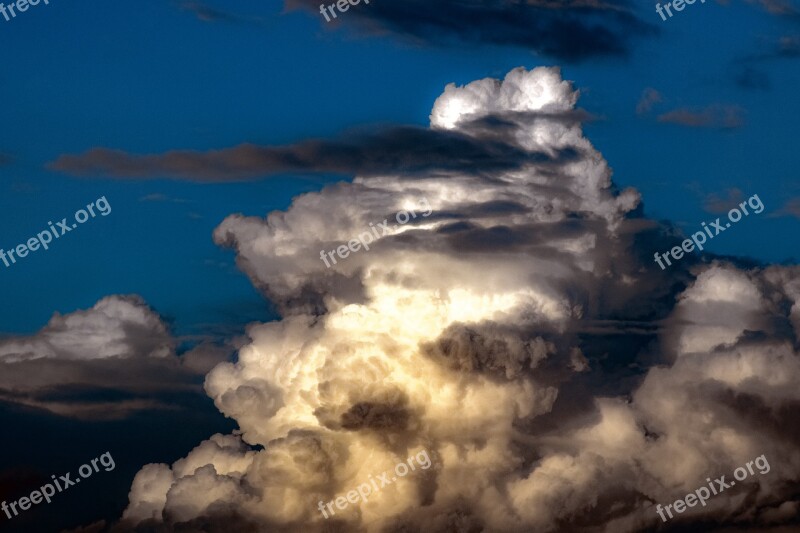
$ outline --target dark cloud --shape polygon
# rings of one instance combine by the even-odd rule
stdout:
[[[449,368],[456,371],[467,373],[483,373],[500,378],[514,379],[527,370],[532,370],[556,351],[554,343],[545,341],[541,336],[528,340],[520,337],[520,332],[513,331],[503,332],[502,328],[485,324],[480,327],[458,324],[449,327],[435,342],[426,343],[421,346],[423,353]]]
[[[749,66],[747,66],[738,73],[735,78],[735,81],[738,86],[744,89],[751,90],[767,90],[771,88],[771,83],[768,74],[756,68]]]
[[[395,404],[364,402],[358,402],[341,416],[341,427],[348,430],[359,430],[366,429],[403,431],[407,429],[409,416],[407,409],[403,404]]]
[[[100,301],[93,308],[64,315],[56,313],[46,326],[34,335],[6,337],[0,340],[0,401],[22,405],[67,417],[83,419],[120,419],[145,410],[174,410],[190,406],[203,396],[201,376],[216,364],[230,359],[234,348],[206,342],[199,344],[179,357],[176,353],[176,340],[171,337],[165,324],[138,296],[110,296]]]
[[[95,148],[79,155],[63,155],[47,166],[51,169],[77,176],[100,176],[114,178],[152,178],[165,177],[203,182],[217,182],[251,180],[273,175],[292,173],[331,173],[372,175],[401,170],[406,173],[455,172],[478,174],[518,168],[532,163],[544,166],[564,164],[577,159],[580,155],[573,149],[553,150],[548,152],[526,150],[517,145],[513,137],[520,124],[541,121],[569,124],[591,119],[589,114],[578,112],[570,112],[562,115],[551,113],[507,113],[490,118],[482,117],[464,128],[466,133],[408,126],[390,127],[373,132],[362,132],[346,134],[335,140],[310,140],[287,146],[269,147],[246,144],[231,148],[206,152],[186,151],[172,151],[157,155],[136,155],[118,150]],[[493,125],[490,138],[486,128]]]
[[[3,455],[0,459],[0,501],[12,502],[38,489],[45,483],[52,482],[51,476],[74,472],[78,467],[108,450],[115,460],[116,468],[109,472],[103,470],[81,484],[55,496],[50,504],[42,504],[9,520],[0,512],[0,530],[7,533],[56,532],[103,519],[109,524],[118,520],[130,489],[130,481],[143,464],[173,459],[213,433],[234,431],[235,424],[221,415],[198,383],[193,393],[162,394],[161,398],[170,408],[141,410],[124,419],[101,417],[93,419],[67,418],[16,403],[0,402],[0,425],[27,437],[10,439],[3,445]],[[39,368],[29,367],[30,375],[53,371],[46,365]],[[159,368],[152,368],[142,381],[158,378]],[[78,531],[108,531],[102,524],[95,524],[93,528]],[[170,438],[154,438],[156,434]]]
[[[472,43],[522,47],[570,63],[601,56],[624,56],[631,50],[631,41],[635,38],[655,35],[658,31],[654,25],[644,22],[633,14],[632,4],[618,0],[529,0],[524,2],[507,0],[486,0],[479,2],[467,0],[441,0],[434,2],[423,0],[410,0],[402,2],[389,2],[377,1],[352,7],[333,22],[326,23],[320,12],[320,2],[313,0],[286,0],[287,9],[304,9],[319,17],[323,24],[355,24],[360,30],[368,32],[388,32],[419,42],[434,44]]]
[[[776,57],[794,59],[800,57],[800,36],[796,35],[782,37],[779,39],[777,49],[774,53]]]
[[[747,90],[766,90],[771,87],[770,76],[761,68],[772,62],[786,60],[790,61],[800,58],[800,35],[785,35],[778,38],[766,38],[761,40],[758,45],[759,51],[733,60],[733,67],[737,70],[734,79],[736,84],[740,87]]]
[[[761,62],[772,60],[790,60],[800,58],[800,35],[785,35],[775,39],[765,39],[761,44],[764,51],[750,55],[739,61],[744,63]]]
[[[744,109],[738,106],[732,105],[713,104],[704,108],[679,108],[662,114],[657,117],[658,122],[667,123],[696,128],[736,129],[744,126]]]

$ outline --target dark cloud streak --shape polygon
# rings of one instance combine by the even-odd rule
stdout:
[[[575,150],[531,151],[518,146],[513,137],[520,123],[542,120],[563,123],[576,123],[591,119],[591,114],[579,112],[560,114],[508,113],[474,121],[467,128],[468,133],[406,126],[387,127],[374,133],[361,132],[347,134],[333,140],[309,140],[290,145],[272,147],[242,144],[235,147],[205,152],[178,150],[152,155],[137,155],[118,150],[97,147],[78,155],[63,155],[48,165],[49,169],[77,176],[119,178],[123,179],[164,177],[201,182],[247,181],[279,174],[304,173],[323,173],[372,175],[401,170],[409,174],[437,171],[477,174],[516,169],[528,164],[557,166],[577,159],[579,155]]]
[[[596,57],[624,57],[630,52],[632,38],[652,36],[658,33],[657,28],[635,16],[626,2],[587,0],[533,0],[526,2],[503,0],[486,0],[482,2],[463,0],[442,0],[435,2],[420,0],[410,0],[402,2],[376,2],[350,9],[345,17],[340,16],[337,20],[347,24],[353,23],[368,33],[389,33],[402,36],[418,43],[444,45],[459,43],[487,44],[522,47],[568,62],[577,62]],[[319,3],[314,0],[286,0],[286,9],[305,9],[319,16]]]

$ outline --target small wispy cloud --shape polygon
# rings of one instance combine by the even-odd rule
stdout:
[[[177,198],[173,198],[161,193],[152,193],[139,198],[139,202],[162,202],[185,203],[189,203],[190,201],[185,199]]]
[[[748,90],[767,90],[771,88],[771,83],[769,77],[766,73],[751,66],[747,66],[740,72],[736,75],[735,80],[736,84],[741,88]]]
[[[800,197],[796,197],[788,200],[781,208],[770,215],[772,217],[776,217],[791,216],[800,219]]]
[[[743,194],[741,190],[737,188],[731,188],[726,191],[727,196],[723,197],[713,193],[706,196],[703,207],[706,212],[717,214],[725,213],[738,206],[742,200]]]
[[[674,124],[687,127],[700,128],[734,129],[742,127],[745,123],[744,119],[745,111],[740,106],[732,105],[713,104],[704,108],[692,108],[684,107],[676,109],[660,115],[657,118],[658,122]]]
[[[204,3],[191,0],[180,3],[180,8],[184,11],[192,12],[198,20],[210,23],[257,24],[263,24],[263,18],[250,16],[241,15],[211,7]]]
[[[649,87],[644,90],[636,107],[636,111],[637,115],[644,115],[650,112],[653,106],[657,103],[663,102],[663,97],[659,91]]]
[[[760,5],[765,11],[773,15],[787,17],[796,17],[800,15],[800,11],[789,2],[782,0],[748,0],[748,3]]]

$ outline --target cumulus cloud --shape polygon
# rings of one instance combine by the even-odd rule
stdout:
[[[85,419],[101,419],[118,418],[144,409],[174,409],[194,400],[199,393],[198,376],[230,356],[230,351],[203,342],[180,358],[175,354],[176,342],[159,316],[137,296],[109,296],[99,301],[90,309],[62,315],[57,312],[43,329],[30,336],[19,336],[0,339],[0,401],[42,409],[60,415]]]
[[[237,420],[239,432],[206,440],[177,463],[146,465],[135,477],[120,531],[362,531],[366,532],[533,531],[633,532],[659,526],[655,503],[667,503],[764,453],[773,469],[675,518],[676,526],[719,524],[742,526],[786,524],[798,519],[795,488],[800,468],[797,430],[790,417],[798,403],[800,303],[800,267],[745,270],[728,263],[687,258],[666,272],[654,265],[652,255],[681,241],[674,229],[644,218],[638,192],[614,187],[608,163],[583,135],[581,124],[557,118],[575,108],[579,95],[556,68],[517,69],[500,80],[482,79],[461,87],[449,85],[432,107],[430,130],[486,140],[496,134],[531,153],[575,153],[575,158],[555,166],[535,159],[478,174],[452,169],[427,175],[397,171],[366,175],[296,198],[288,210],[263,217],[228,216],[213,233],[216,243],[236,249],[238,265],[280,309],[282,320],[250,327],[237,361],[219,364],[207,375],[204,387],[222,413]],[[317,507],[387,471],[421,449],[428,450],[433,467],[418,475],[410,475],[326,520]],[[319,256],[386,218],[392,227],[380,240],[327,269]],[[422,211],[423,198],[432,214],[395,225],[391,217],[400,210]],[[539,120],[506,123],[498,114],[537,114]]]
[[[658,31],[654,25],[644,22],[633,13],[633,4],[623,0],[528,0],[524,2],[505,0],[486,0],[479,2],[460,0],[439,0],[436,4],[422,0],[407,0],[401,4],[389,2],[375,2],[356,6],[332,23],[354,24],[363,32],[395,34],[413,41],[436,44],[475,43],[522,47],[569,62],[604,56],[622,56],[629,53],[632,39],[655,35]],[[285,0],[286,9],[303,9],[311,12],[321,20],[320,3],[313,0]]]

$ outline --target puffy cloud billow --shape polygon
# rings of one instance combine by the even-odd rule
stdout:
[[[46,326],[33,335],[0,338],[0,401],[43,410],[58,415],[86,420],[104,420],[122,418],[139,411],[159,409],[195,408],[202,393],[199,382],[204,372],[229,356],[225,349],[203,342],[179,357],[175,354],[177,343],[162,320],[139,296],[113,296],[104,297],[91,308],[66,314],[55,313]]]
[[[800,404],[798,342],[800,323],[800,269],[794,267],[744,268],[708,257],[685,259],[664,272],[653,263],[653,254],[681,241],[675,228],[645,218],[638,192],[614,188],[608,163],[582,134],[581,120],[573,120],[579,95],[555,67],[510,71],[504,80],[482,79],[462,87],[448,86],[432,107],[430,131],[480,143],[503,143],[516,152],[549,156],[519,158],[509,167],[480,164],[481,172],[462,172],[463,164],[376,172],[296,198],[288,210],[262,218],[231,215],[214,232],[216,243],[236,249],[238,265],[281,310],[282,320],[249,327],[250,344],[240,350],[237,362],[217,365],[206,377],[205,388],[221,412],[237,421],[240,431],[208,439],[175,464],[147,464],[135,477],[120,529],[146,531],[426,532],[641,531],[659,527],[656,503],[667,504],[764,453],[772,471],[750,479],[675,518],[668,527],[709,531],[719,526],[760,528],[797,523],[800,440],[792,415]],[[317,508],[424,449],[430,453],[432,468],[406,477],[326,520]],[[432,214],[397,226],[371,246],[327,268],[319,256],[402,210],[424,211],[422,198],[432,207]]]

